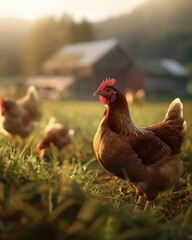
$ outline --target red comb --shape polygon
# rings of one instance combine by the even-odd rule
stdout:
[[[37,148],[37,153],[40,154],[42,149],[41,148]]]
[[[100,85],[97,90],[100,91],[104,89],[105,87],[114,85],[116,81],[113,77],[112,79],[108,78],[107,80],[107,78],[104,80],[103,81]]]
[[[2,105],[4,103],[5,99],[5,97],[2,97],[0,100],[0,105]]]
[[[37,154],[41,157],[43,157],[45,152],[44,149],[41,149],[40,146],[37,150]]]

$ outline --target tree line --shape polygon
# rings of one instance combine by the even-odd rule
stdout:
[[[130,56],[135,59],[147,59],[174,58],[184,64],[192,62],[192,38],[191,17],[192,1],[190,0],[150,0],[146,0],[144,3],[131,13],[122,15],[118,17],[109,19],[103,22],[95,23],[94,30],[95,34],[101,38],[107,38],[116,37],[123,45]]]
[[[41,73],[41,64],[44,60],[66,44],[87,41],[110,38],[116,38],[125,48],[128,54],[133,60],[146,59],[174,58],[184,64],[188,64],[192,63],[192,29],[190,24],[191,18],[192,0],[155,0],[146,0],[143,4],[131,13],[120,16],[96,23],[91,23],[85,20],[78,23],[74,21],[70,15],[65,14],[59,19],[50,16],[38,20],[29,25],[23,35],[19,33],[19,26],[13,26],[11,30],[15,34],[9,35],[5,38],[1,30],[1,18],[0,21],[0,76],[5,75],[15,75],[19,74],[32,75]],[[22,40],[18,35],[22,36]],[[4,38],[4,44],[2,42]]]
[[[94,36],[91,25],[88,21],[84,20],[78,23],[74,21],[72,17],[66,14],[59,19],[57,19],[51,16],[42,18],[32,23],[27,30],[20,41],[17,47],[15,47],[16,51],[11,51],[7,48],[5,54],[0,46],[0,76],[15,75],[19,74],[32,75],[39,74],[41,71],[41,63],[48,57],[54,53],[59,49],[66,44],[93,40]],[[13,45],[14,43],[14,39],[11,39]]]

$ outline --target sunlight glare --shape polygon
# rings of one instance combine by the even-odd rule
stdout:
[[[34,1],[28,0],[0,0],[1,5],[0,12],[0,17],[16,17],[25,19],[32,20],[49,15],[55,16],[59,16],[63,14],[63,13],[67,13],[71,15],[74,19],[78,21],[84,18],[90,21],[96,21],[119,15],[119,14],[129,12],[145,0],[106,0],[105,2],[101,2],[97,0],[32,0]]]
[[[49,15],[53,14],[53,10],[52,12],[53,6],[54,1],[39,0],[35,0],[31,1],[23,0],[11,1],[3,0],[4,4],[3,5],[3,10],[1,7],[0,12],[1,17],[17,17],[26,19],[31,20],[47,15]],[[0,1],[1,3],[2,1],[2,0]]]

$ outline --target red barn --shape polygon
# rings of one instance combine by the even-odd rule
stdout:
[[[107,77],[113,77],[117,79],[117,86],[123,90],[128,87],[136,90],[140,88],[143,88],[144,84],[143,77],[139,70],[135,66],[132,60],[128,55],[121,45],[114,39],[110,39],[108,40],[104,40],[71,44],[64,46],[60,50],[50,57],[43,63],[42,67],[42,71],[44,75],[59,77],[72,76],[75,80],[71,86],[70,85],[70,89],[74,94],[76,96],[92,96],[93,91],[97,88],[101,81]]]

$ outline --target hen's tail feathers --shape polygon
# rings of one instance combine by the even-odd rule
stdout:
[[[69,129],[69,135],[72,136],[76,133],[75,132],[73,129]]]
[[[145,96],[145,90],[144,89],[140,89],[135,93],[135,97],[139,99],[143,99]]]
[[[176,98],[170,105],[165,116],[164,120],[159,124],[152,126],[151,129],[161,140],[169,146],[171,150],[174,155],[179,154],[181,150],[183,142],[185,138],[187,127],[187,125],[183,118],[183,105],[180,100],[179,98]]]
[[[57,123],[56,122],[56,118],[53,116],[52,115],[49,119],[48,125],[49,124]]]
[[[177,119],[182,121],[182,132],[185,136],[185,134],[187,130],[187,124],[185,120],[184,122],[183,115],[183,105],[179,98],[175,98],[177,99],[173,100],[169,107],[165,116],[165,117],[164,121],[168,121],[175,120]]]
[[[49,120],[45,128],[44,132],[46,133],[52,129],[54,125],[55,127],[56,125],[56,118],[53,116],[52,115],[49,119]]]
[[[36,99],[40,98],[39,97],[39,95],[36,88],[34,88],[36,87],[32,85],[31,87],[30,85],[27,91],[27,96],[30,96],[28,97],[32,96]]]
[[[179,98],[175,98],[177,99],[173,100],[168,109],[165,117],[165,121],[170,120],[177,118],[183,118],[183,104],[181,102]]]

